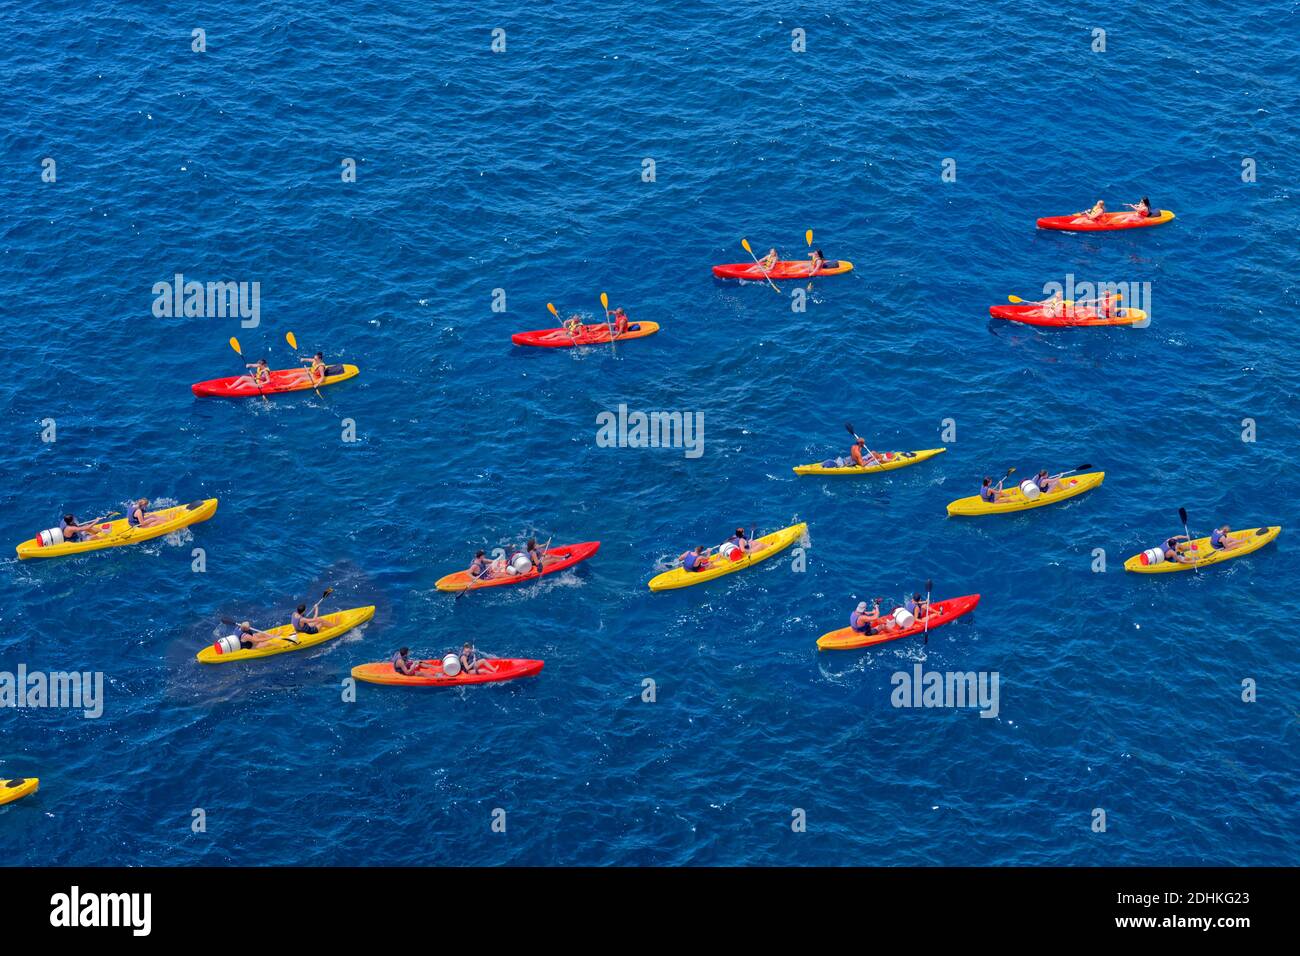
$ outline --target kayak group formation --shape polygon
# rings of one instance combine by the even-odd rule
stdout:
[[[16,546],[19,559],[57,557],[154,539],[211,518],[218,507],[216,498],[152,510],[148,499],[141,498],[88,522],[66,512],[55,526]],[[321,603],[333,593],[330,587],[312,607],[299,602],[286,625],[263,629],[246,620],[221,619],[232,631],[197,653],[199,663],[214,664],[261,658],[318,646],[372,620],[375,605],[321,613]],[[918,590],[886,612],[883,597],[855,603],[845,627],[821,635],[818,650],[855,650],[916,635],[927,641],[930,631],[973,611],[981,599],[979,593],[933,601],[930,580],[923,595]],[[508,680],[536,675],[545,666],[542,660],[486,657],[468,642],[436,659],[412,659],[409,647],[401,647],[387,660],[354,666],[350,674],[357,680],[387,685],[450,686]],[[718,546],[693,545],[648,583],[651,592],[684,588],[742,570],[775,556],[807,535],[807,525],[800,522],[760,536],[755,527],[738,527]],[[570,568],[597,553],[599,540],[555,547],[531,539],[516,550],[491,557],[479,549],[466,569],[439,577],[436,588],[461,596],[482,588],[525,583]],[[997,480],[985,475],[977,494],[948,503],[949,516],[973,516],[1024,511],[1065,500],[1100,486],[1106,474],[1084,465],[1057,473],[1041,468],[1033,476],[1006,488],[1014,467]],[[1234,531],[1225,523],[1201,539],[1190,536],[1185,509],[1178,509],[1184,532],[1125,561],[1127,572],[1154,573],[1201,568],[1256,551],[1276,538],[1282,528],[1270,526]],[[291,368],[272,369],[266,357],[245,363],[244,374],[195,383],[191,391],[200,397],[263,398],[276,393],[316,390],[357,376],[357,365],[328,363],[320,351]],[[1147,318],[1142,310],[1121,305],[1119,292],[1103,291],[1095,297],[1068,301],[1059,293],[1035,302],[1008,295],[1009,305],[990,306],[991,317],[1041,326],[1129,326]],[[614,344],[658,333],[657,322],[632,321],[623,307],[610,308],[607,294],[600,293],[605,322],[587,323],[575,313],[556,327],[511,335],[515,345],[548,348]],[[712,266],[713,275],[720,280],[762,281],[780,292],[776,282],[843,275],[853,271],[853,262],[825,258],[807,230],[808,259],[782,260],[774,247],[758,258],[745,238],[740,243],[753,261]],[[919,464],[947,451],[944,447],[907,451],[875,451],[846,424],[853,441],[845,454],[792,468],[797,475],[867,475]],[[1102,200],[1078,214],[1038,218],[1038,228],[1076,232],[1114,231],[1162,225],[1176,218],[1171,211],[1155,209],[1146,197],[1121,212],[1108,212]],[[38,778],[0,780],[0,805],[36,791]],[[298,353],[296,337],[289,331],[285,342]],[[230,346],[242,358],[241,344],[232,336]],[[559,311],[549,302],[546,309],[559,321]]]

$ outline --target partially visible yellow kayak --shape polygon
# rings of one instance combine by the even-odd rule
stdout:
[[[1128,559],[1125,563],[1125,570],[1138,573],[1163,573],[1201,568],[1223,562],[1258,550],[1274,540],[1282,530],[1281,526],[1267,526],[1228,533],[1226,537],[1245,542],[1230,550],[1213,548],[1209,537],[1195,539],[1191,544],[1194,550],[1190,554],[1198,559],[1187,563],[1163,559],[1163,548],[1154,548]]]
[[[44,532],[18,545],[16,551],[19,559],[40,558],[51,558],[137,543],[166,535],[192,524],[208,520],[216,512],[218,500],[214,498],[149,512],[165,519],[159,523],[146,527],[131,527],[125,518],[97,524],[100,536],[87,541],[71,542],[58,540],[54,543],[43,544],[43,537],[53,533]],[[55,539],[61,539],[62,535],[56,534]]]
[[[0,780],[0,805],[11,803],[36,791],[39,784],[39,778]]]
[[[1056,503],[1079,495],[1100,485],[1106,476],[1103,471],[1076,475],[1062,479],[1061,487],[1049,493],[1042,493],[1032,500],[1026,497],[1018,486],[1007,490],[1008,498],[992,503],[986,502],[978,495],[957,499],[947,505],[948,516],[975,516],[1023,511]]]
[[[688,572],[681,566],[655,576],[649,583],[650,590],[657,591],[681,588],[705,582],[750,567],[779,553],[804,535],[807,529],[806,523],[800,523],[754,539],[753,543],[766,545],[760,550],[749,554],[740,560],[731,561],[716,554],[710,556],[710,566],[703,571]]]
[[[864,475],[893,470],[921,462],[945,452],[947,447],[930,449],[877,454],[893,456],[882,464],[873,464],[866,466],[858,466],[854,465],[843,467],[828,466],[818,463],[797,466],[793,468],[794,473],[801,475]]]
[[[204,664],[215,664],[262,658],[313,647],[337,637],[372,618],[376,609],[374,605],[336,612],[325,616],[330,626],[323,627],[315,634],[295,633],[292,624],[281,625],[263,632],[278,639],[256,648],[229,651],[222,648],[220,641],[197,652],[196,659]]]

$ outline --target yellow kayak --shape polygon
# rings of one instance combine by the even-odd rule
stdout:
[[[337,637],[372,618],[376,606],[367,606],[337,612],[324,616],[331,624],[315,634],[295,633],[291,624],[276,627],[263,632],[278,639],[256,648],[223,651],[220,641],[204,648],[195,657],[200,663],[214,664],[262,658],[313,647]]]
[[[974,516],[1023,511],[1056,503],[1079,495],[1100,485],[1105,477],[1105,472],[1091,472],[1072,476],[1062,479],[1061,487],[1049,493],[1042,493],[1032,500],[1025,497],[1019,486],[1007,490],[1007,499],[988,504],[978,495],[957,499],[947,505],[948,516]]]
[[[779,553],[804,535],[807,529],[806,523],[800,523],[754,539],[753,543],[766,545],[761,550],[752,553],[738,561],[730,561],[715,554],[710,556],[711,565],[703,571],[690,572],[678,567],[655,576],[649,582],[650,591],[658,591],[681,588],[709,581],[754,565]]]
[[[1282,529],[1280,526],[1269,526],[1228,532],[1227,538],[1237,540],[1245,540],[1244,544],[1230,550],[1213,549],[1209,537],[1197,538],[1191,543],[1199,560],[1184,563],[1163,559],[1163,548],[1155,548],[1130,558],[1124,563],[1125,570],[1138,573],[1161,573],[1190,570],[1220,563],[1259,550],[1276,538]]]
[[[131,527],[125,518],[100,523],[97,527],[101,534],[95,539],[77,542],[61,541],[62,533],[44,532],[18,545],[16,551],[19,559],[50,558],[132,544],[160,537],[196,523],[208,520],[216,512],[218,500],[213,498],[173,507],[160,509],[149,513],[164,518],[163,522],[147,527]],[[42,543],[43,539],[53,535],[57,543]]]
[[[882,464],[873,464],[866,466],[858,466],[854,465],[843,467],[826,466],[820,463],[802,465],[793,467],[794,473],[801,475],[863,475],[893,470],[925,461],[946,451],[945,446],[940,448],[911,451],[884,453],[892,456]]]
[[[0,780],[0,805],[11,803],[38,790],[39,778],[20,779]]]

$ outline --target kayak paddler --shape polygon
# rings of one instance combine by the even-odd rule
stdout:
[[[420,661],[412,661],[409,656],[410,651],[408,647],[401,647],[396,654],[392,655],[391,662],[395,672],[404,675],[411,675],[422,669],[423,665]]]
[[[1051,476],[1047,470],[1043,469],[1034,476],[1033,480],[1041,492],[1045,494],[1049,493],[1062,487],[1060,480]]]
[[[1077,214],[1090,221],[1094,221],[1106,213],[1104,200],[1098,200],[1092,208]]]
[[[127,517],[128,523],[131,527],[149,527],[162,523],[165,519],[158,515],[146,512],[150,501],[146,498],[141,498],[132,503]]]
[[[877,454],[870,450],[863,438],[858,437],[851,448],[850,456],[854,465],[861,467],[866,467],[872,465],[882,465],[890,459],[889,453]],[[865,449],[866,457],[862,456]]]
[[[1002,487],[1004,479],[994,486],[991,477],[985,476],[983,479],[980,495],[981,499],[987,503],[993,503],[1010,497],[1010,492],[1005,491]]]
[[[481,656],[472,643],[466,642],[462,647],[459,657],[462,672],[476,674],[483,670],[491,673],[492,668],[485,657]]]
[[[812,254],[809,261],[809,275],[813,276],[817,275],[823,265],[825,264],[826,260],[821,250],[817,248]]]
[[[564,331],[568,333],[575,343],[585,331],[585,327],[580,316],[575,314],[566,319],[563,325]]]
[[[260,358],[256,363],[245,365],[248,369],[252,370],[250,374],[243,375],[233,383],[233,387],[244,385],[255,387],[262,387],[269,383],[271,375],[268,363],[265,358]]]
[[[317,601],[311,612],[307,613],[305,604],[300,604],[291,617],[291,621],[294,631],[298,633],[313,634],[318,633],[321,626],[330,626],[332,622],[328,617],[317,617],[321,601]]]
[[[1153,210],[1147,196],[1143,196],[1137,204],[1125,204],[1138,215],[1143,218],[1150,218],[1157,217],[1161,214],[1159,210]]]
[[[719,549],[721,556],[735,562],[742,560],[746,556],[762,550],[768,545],[758,541],[752,541],[747,537],[743,528],[737,528],[734,534],[723,543]]]
[[[472,580],[485,580],[491,577],[492,573],[492,564],[486,556],[485,551],[480,548],[476,553],[467,570],[467,572]]]
[[[526,554],[532,566],[532,570],[540,574],[544,569],[546,556],[538,546],[536,540],[531,538],[527,541],[526,548]]]
[[[759,262],[762,269],[766,272],[770,272],[775,265],[779,260],[779,254],[774,246],[768,252]]]
[[[1190,554],[1190,543],[1192,539],[1185,534],[1177,534],[1167,538],[1161,547],[1163,551],[1165,560],[1180,563],[1195,563],[1196,557]]]
[[[1241,546],[1246,543],[1245,539],[1239,538],[1232,538],[1230,534],[1231,528],[1227,524],[1213,530],[1210,536],[1211,547],[1216,550],[1224,550],[1229,551]]]
[[[78,522],[74,514],[68,513],[60,520],[59,527],[62,532],[65,541],[76,542],[88,541],[99,537],[100,533],[95,523],[82,524]]]
[[[309,363],[309,367],[304,369],[305,379],[314,385],[318,385],[322,383],[327,374],[327,366],[323,358],[323,353],[317,352],[310,360],[302,359],[303,362]]]
[[[623,308],[618,307],[613,310],[614,326],[614,338],[622,337],[629,329],[630,322]]]
[[[276,639],[271,635],[253,628],[250,622],[245,621],[237,624],[234,636],[238,637],[242,649],[254,649]]]
[[[679,556],[678,561],[684,570],[691,573],[698,572],[705,570],[710,566],[710,561],[705,552],[704,546],[699,545]]]

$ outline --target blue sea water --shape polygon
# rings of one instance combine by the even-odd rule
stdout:
[[[0,32],[3,323],[9,372],[0,381],[3,528],[13,545],[72,509],[87,517],[141,494],[172,503],[217,496],[216,517],[172,539],[42,563],[0,557],[0,669],[100,671],[107,686],[102,718],[56,709],[0,712],[0,777],[40,775],[40,793],[0,809],[5,864],[1300,864],[1294,463],[1297,456],[1297,6],[888,3],[861,7],[663,2],[257,4],[211,4],[59,3],[9,9]],[[1046,331],[989,320],[986,307],[1067,277],[1152,283],[1150,328]],[[336,607],[378,605],[370,625],[318,649],[238,666],[202,667],[193,658],[232,615],[271,625],[327,586]],[[406,644],[429,656],[469,638],[494,655],[545,658],[539,678],[460,691],[359,686],[355,703],[342,700],[347,670]],[[864,597],[901,594],[932,578],[937,596],[982,593],[978,612],[917,641],[820,656],[814,643]],[[644,585],[666,560],[739,524],[770,528],[809,523],[805,572],[788,555],[707,585],[656,595]],[[226,339],[289,366],[286,332],[363,372],[349,383],[267,402],[195,399],[190,383],[240,372]],[[603,543],[592,561],[536,585],[453,598],[432,585],[479,549],[529,537]],[[943,507],[991,472],[1084,463],[1107,472],[1103,487],[1065,504],[1006,518],[946,519]],[[1197,574],[1126,576],[1121,561],[1175,531],[1180,505],[1201,534],[1216,522],[1288,526],[1265,551]],[[763,285],[715,283],[709,265],[745,259],[738,240],[800,256],[806,228],[828,255],[855,261],[851,275],[816,282],[804,313]],[[612,349],[514,349],[509,333],[552,325],[545,303],[598,316],[601,290],[662,332]],[[597,415],[620,406],[704,412],[704,453],[596,447]],[[997,671],[1000,713],[893,708],[891,676],[919,664],[933,671]],[[153,316],[154,283],[187,278],[261,283],[261,323]],[[789,466],[845,452],[849,420],[879,448],[949,447],[934,461],[867,479],[797,478]],[[1096,236],[1038,232],[1034,218],[1146,195],[1179,215],[1166,227]]]

